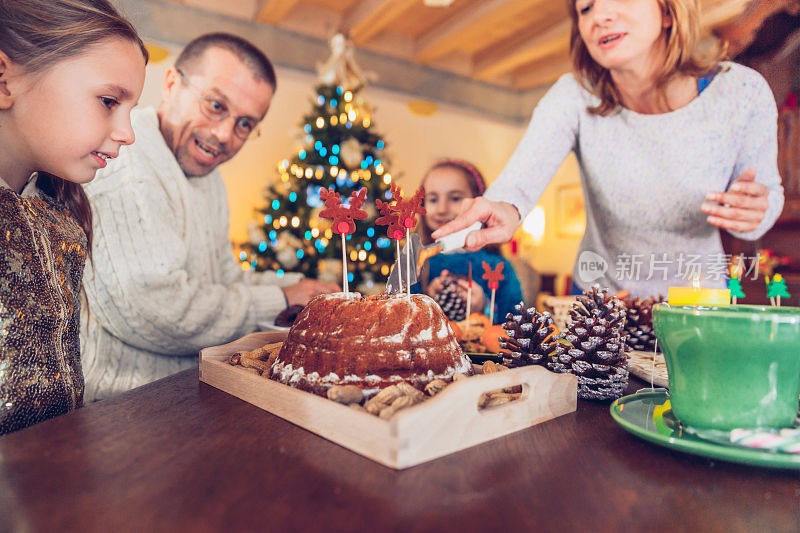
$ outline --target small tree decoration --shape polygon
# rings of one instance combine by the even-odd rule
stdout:
[[[734,266],[731,269],[730,277],[727,284],[727,288],[731,291],[732,304],[737,304],[737,299],[746,297],[741,284],[740,277],[744,270],[742,259],[740,256],[738,264]]]
[[[424,215],[426,212],[422,204],[424,197],[424,189],[420,188],[411,199],[405,199],[401,188],[393,183],[390,190],[391,198],[390,202],[383,202],[379,199],[376,200],[376,207],[381,215],[376,221],[376,225],[387,225],[387,237],[396,240],[398,264],[398,278],[402,283],[401,266],[399,261],[400,255],[400,246],[399,242],[405,234],[407,251],[406,258],[407,262],[406,267],[406,290],[410,295],[410,277],[411,267],[410,232],[417,226],[417,215]]]
[[[776,305],[776,298],[777,300],[777,306],[780,307],[781,303],[781,297],[787,298],[791,297],[786,286],[786,283],[781,274],[775,274],[773,277],[771,282],[767,280],[767,295],[773,305]]]
[[[342,205],[341,195],[332,188],[328,189],[320,189],[320,197],[324,203],[325,207],[320,213],[318,217],[333,220],[332,232],[340,234],[342,241],[343,292],[349,293],[349,289],[346,253],[346,236],[356,231],[355,220],[364,220],[369,214],[364,210],[360,209],[366,199],[366,187],[352,193],[349,200],[349,206]]]
[[[482,260],[482,265],[484,272],[482,278],[488,281],[489,288],[491,289],[490,318],[490,323],[493,323],[493,317],[496,291],[499,287],[499,282],[505,279],[502,271],[504,266],[503,262],[498,263],[494,269],[491,268],[489,264]]]

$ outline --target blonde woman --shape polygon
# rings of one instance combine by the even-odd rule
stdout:
[[[530,211],[570,150],[576,152],[586,198],[587,226],[574,271],[575,291],[596,283],[641,297],[664,293],[670,285],[685,284],[688,273],[698,272],[706,285],[724,287],[724,258],[719,229],[742,239],[756,240],[772,226],[783,208],[783,191],[777,168],[776,102],[765,80],[754,70],[699,53],[699,14],[696,0],[568,0],[572,21],[571,53],[574,71],[561,77],[538,104],[526,133],[503,172],[482,197],[464,201],[460,217],[433,233],[436,239],[481,220],[485,229],[469,234],[466,245],[472,249],[509,240],[523,216]]]

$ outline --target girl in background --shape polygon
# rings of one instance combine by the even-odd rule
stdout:
[[[96,171],[116,156],[121,145],[134,142],[129,115],[143,89],[147,52],[135,29],[105,0],[0,0],[0,436],[82,406],[84,387],[79,344],[80,296],[84,263],[91,250],[91,209],[81,185],[93,179]]]
[[[468,289],[467,277],[471,263],[473,280],[471,303],[473,312],[485,312],[488,317],[491,290],[482,276],[484,272],[481,264],[485,261],[494,269],[499,262],[504,262],[503,273],[505,277],[496,293],[494,317],[496,322],[502,322],[506,315],[523,299],[520,284],[512,266],[500,253],[499,247],[491,246],[481,250],[467,253],[439,254],[429,260],[422,276],[422,292],[435,298],[443,288],[448,278],[455,278],[465,300]],[[481,196],[486,188],[485,180],[477,168],[466,161],[455,159],[443,159],[432,166],[426,173],[421,183],[425,190],[425,203],[426,213],[418,227],[423,245],[432,243],[431,233],[457,217],[464,200]]]

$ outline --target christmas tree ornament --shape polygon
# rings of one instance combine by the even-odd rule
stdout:
[[[348,169],[355,169],[360,167],[363,157],[363,152],[361,144],[355,137],[349,137],[348,139],[340,144],[340,157],[342,161]]]
[[[333,232],[341,235],[342,245],[342,268],[343,280],[342,285],[344,293],[349,293],[346,248],[346,236],[356,231],[355,220],[361,220],[367,217],[367,212],[361,209],[366,199],[367,189],[363,188],[351,194],[349,201],[349,206],[343,206],[340,195],[332,188],[319,191],[325,207],[319,214],[320,218],[333,219]]]
[[[625,328],[628,336],[628,346],[633,350],[650,352],[657,351],[657,340],[654,332],[652,318],[652,311],[654,305],[665,301],[664,296],[660,295],[657,297],[652,297],[644,299],[634,298],[628,298],[623,301],[626,308],[626,324]]]
[[[493,318],[495,303],[495,298],[496,292],[499,287],[499,282],[505,279],[502,273],[504,262],[499,262],[494,269],[486,262],[482,260],[482,265],[484,272],[482,278],[488,281],[489,288],[491,289],[490,316],[490,324],[493,324]]]
[[[574,373],[578,379],[578,397],[585,399],[604,400],[622,397],[628,382],[628,363],[625,351],[626,343],[625,325],[626,311],[623,302],[613,295],[609,295],[608,290],[594,286],[579,296],[570,311],[571,319],[561,337],[560,342],[556,343],[554,357],[545,365],[551,370],[558,373]]]
[[[549,313],[539,313],[534,307],[526,308],[521,302],[515,306],[515,312],[506,314],[507,321],[502,325],[507,337],[500,338],[500,348],[507,351],[501,352],[506,366],[512,367],[530,365],[540,365],[545,366],[554,353],[560,334]]]
[[[316,65],[319,81],[326,84],[337,84],[345,89],[351,89],[365,84],[368,78],[374,78],[372,74],[365,74],[355,61],[353,44],[342,33],[337,33],[329,41],[331,55],[324,63]]]

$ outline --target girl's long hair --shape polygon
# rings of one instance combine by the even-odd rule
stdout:
[[[147,63],[148,53],[143,42],[134,28],[107,0],[0,0],[0,48],[13,62],[22,66],[30,73],[42,72],[62,60],[84,53],[89,46],[110,38],[128,39],[139,47]],[[87,249],[91,258],[92,226],[92,213],[88,199],[81,185],[41,172],[36,183],[44,192],[51,195],[66,206],[86,234],[88,245]]]
[[[666,55],[664,63],[656,77],[656,89],[659,93],[659,97],[666,103],[666,88],[671,80],[680,75],[700,76],[721,70],[720,62],[725,56],[725,48],[717,48],[706,53],[700,51],[700,18],[697,0],[657,0],[665,16],[671,16],[672,25],[665,29]],[[620,106],[620,95],[613,82],[610,72],[595,62],[591,56],[580,34],[578,26],[578,15],[575,5],[576,0],[566,0],[572,23],[571,29],[570,52],[575,76],[582,86],[600,99],[600,104],[587,110],[592,113],[606,117]]]

